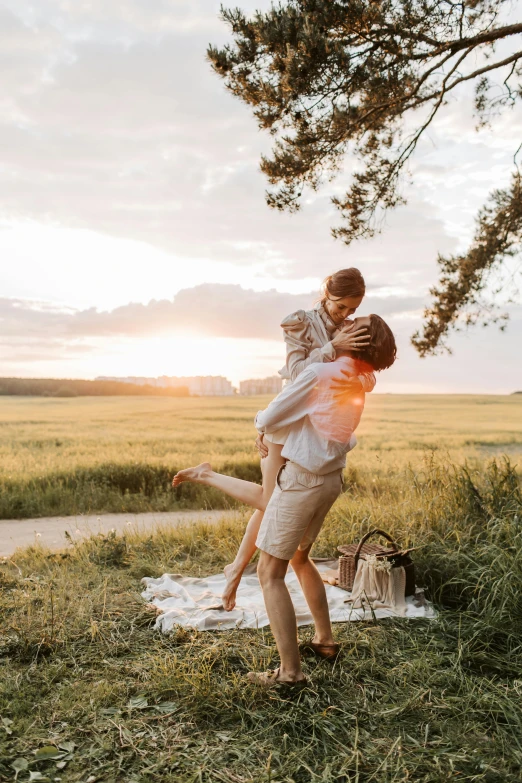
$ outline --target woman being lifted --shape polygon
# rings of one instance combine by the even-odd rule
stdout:
[[[336,351],[360,351],[369,344],[369,336],[366,329],[354,329],[352,316],[361,304],[365,294],[365,282],[359,270],[355,268],[342,269],[323,280],[321,301],[311,310],[299,310],[286,317],[281,324],[286,345],[286,364],[279,373],[290,384],[309,365],[316,362],[332,362],[336,357]],[[224,567],[226,585],[222,598],[224,610],[230,611],[235,607],[237,590],[243,573],[256,550],[256,539],[263,517],[263,511],[256,509],[249,521],[239,549],[233,562]],[[286,438],[286,431],[282,429],[257,438],[256,445],[261,456],[263,499],[265,507],[273,492],[278,472],[285,461],[281,454]],[[180,471],[173,480],[174,488],[184,481],[205,483],[205,473],[210,467],[207,462],[199,466]],[[346,381],[346,390],[356,394],[361,391],[371,392],[375,385],[375,376],[372,371]]]

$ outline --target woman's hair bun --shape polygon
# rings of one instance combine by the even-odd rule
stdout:
[[[350,297],[360,297],[364,296],[366,291],[364,278],[361,273],[357,268],[352,267],[340,270],[325,278],[322,285],[323,299],[329,297],[339,298]]]

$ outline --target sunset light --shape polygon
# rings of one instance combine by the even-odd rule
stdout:
[[[0,5],[2,82],[0,108],[0,780],[28,783],[382,783],[520,783],[522,720],[522,360],[522,0],[211,0],[4,0]]]
[[[284,361],[284,353],[278,341],[240,340],[231,338],[189,337],[175,335],[173,336],[120,344],[114,352],[103,365],[100,375],[190,376],[211,375],[226,375],[236,386],[242,378],[275,374]]]

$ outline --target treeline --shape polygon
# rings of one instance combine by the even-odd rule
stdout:
[[[141,385],[126,383],[118,381],[96,381],[69,379],[38,379],[0,378],[0,395],[46,396],[57,397],[98,396],[130,396],[143,395],[177,397],[189,397],[189,387],[165,388],[157,387],[150,385]]]

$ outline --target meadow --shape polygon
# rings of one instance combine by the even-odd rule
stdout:
[[[169,488],[171,477],[179,469],[209,458],[218,469],[246,478],[260,479],[259,462],[253,444],[254,437],[253,418],[256,411],[268,404],[270,397],[196,398],[42,398],[0,397],[0,519],[99,512],[121,512],[160,511],[187,508],[229,508],[231,503],[217,492],[186,484],[173,493]],[[522,456],[522,395],[503,396],[423,395],[367,395],[366,409],[358,434],[359,444],[348,458],[347,483],[360,489],[397,482],[408,465],[419,466],[427,452],[459,464],[479,465],[491,457],[508,453],[515,462]]]
[[[522,501],[518,475],[505,459],[473,471],[428,457],[418,470],[404,470],[400,492],[384,487],[377,493],[345,493],[330,515],[315,548],[315,555],[332,556],[339,541],[352,541],[374,524],[384,524],[399,541],[420,547],[414,555],[419,578],[440,611],[438,620],[368,622],[337,624],[334,631],[343,648],[336,664],[305,658],[309,686],[299,693],[260,692],[243,679],[246,671],[277,666],[277,653],[269,629],[208,632],[177,631],[165,637],[153,630],[154,614],[139,596],[141,577],[169,571],[195,575],[210,574],[229,562],[242,534],[242,524],[225,515],[220,524],[158,530],[154,535],[99,535],[58,553],[33,546],[0,563],[0,780],[85,783],[406,783],[461,781],[468,783],[519,783],[522,766]],[[300,628],[300,639],[309,638],[314,629]]]
[[[56,553],[35,545],[0,563],[0,780],[51,783],[404,783],[519,783],[522,765],[522,498],[518,465],[522,449],[521,397],[423,397],[370,395],[356,450],[349,456],[345,490],[328,517],[313,554],[334,557],[338,543],[354,541],[374,525],[388,529],[401,544],[419,547],[414,554],[418,578],[439,611],[438,619],[406,622],[399,619],[337,624],[334,632],[343,649],[335,664],[305,657],[308,685],[301,693],[261,692],[244,680],[245,672],[277,666],[277,653],[270,629],[217,632],[177,631],[165,637],[154,629],[155,614],[140,596],[140,578],[172,571],[197,576],[215,572],[229,562],[239,543],[248,512],[226,513],[218,524],[159,529],[152,534],[98,535]],[[255,476],[259,466],[252,447],[252,415],[267,399],[5,399],[0,399],[3,516],[70,508],[113,510],[219,504],[223,500],[198,486],[196,494],[176,495],[165,486],[175,469],[208,456],[231,472]],[[314,629],[300,628],[300,640],[309,638]]]

